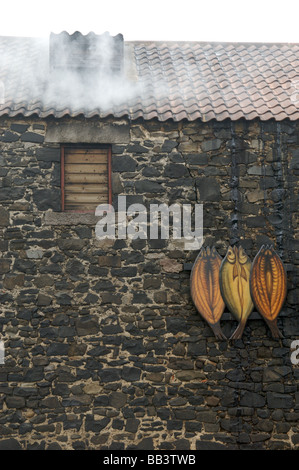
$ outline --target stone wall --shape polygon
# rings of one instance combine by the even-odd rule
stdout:
[[[175,123],[110,121],[83,121],[79,119],[58,122],[20,119],[2,120],[0,128],[0,168],[1,292],[0,332],[5,346],[5,364],[0,365],[0,449],[224,449],[293,449],[299,446],[298,418],[299,368],[290,361],[292,340],[299,339],[298,308],[298,180],[299,168],[298,123],[250,122]],[[90,134],[93,142],[112,143],[113,198],[116,204],[118,194],[127,195],[127,203],[204,203],[204,246],[215,245],[222,257],[230,243],[240,242],[252,259],[263,243],[273,243],[286,266],[288,277],[288,296],[277,323],[285,338],[275,341],[257,311],[249,319],[242,339],[234,342],[218,341],[192,304],[189,289],[190,266],[197,255],[197,251],[185,251],[181,240],[96,240],[93,215],[68,217],[60,213],[60,139],[76,140],[76,130],[83,127],[91,132],[79,132],[81,142]],[[227,336],[235,329],[236,323],[226,310],[221,324]]]

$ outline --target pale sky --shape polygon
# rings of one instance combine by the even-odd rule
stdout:
[[[101,34],[107,31],[112,35],[122,33],[125,40],[169,40],[239,42],[299,42],[299,0],[153,0],[18,0],[8,1],[0,0],[0,36],[26,36],[41,37],[48,36],[50,32],[59,33],[64,30],[71,34],[76,31],[86,34],[92,31],[97,34]]]

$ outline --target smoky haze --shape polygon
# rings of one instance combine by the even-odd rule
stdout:
[[[57,35],[51,34],[49,39],[25,38],[0,38],[1,43],[0,66],[0,106],[3,101],[19,103],[26,101],[33,107],[38,103],[44,108],[52,107],[59,111],[68,108],[74,112],[98,110],[103,113],[116,107],[125,109],[130,105],[130,101],[137,97],[142,88],[133,75],[129,74],[125,62],[125,48],[123,39],[121,35],[113,37],[106,33],[100,36],[90,33],[85,36],[77,32],[72,35],[65,32]]]

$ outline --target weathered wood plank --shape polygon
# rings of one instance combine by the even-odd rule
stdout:
[[[90,163],[78,164],[73,163],[71,164],[65,164],[65,172],[66,174],[75,173],[81,173],[85,174],[92,173],[98,173],[105,174],[107,171],[107,164],[88,164]]]
[[[69,174],[65,174],[65,183],[66,185],[70,183],[80,183],[84,184],[86,183],[90,184],[97,183],[101,183],[105,185],[107,185],[108,181],[108,177],[107,174],[95,174],[91,173],[87,174],[79,173],[73,173]]]
[[[69,148],[65,147],[64,150],[65,155],[73,155],[77,154],[88,155],[108,155],[108,149],[90,148]]]
[[[66,184],[65,187],[65,192],[66,194],[73,193],[91,193],[106,194],[107,192],[107,187],[104,186],[106,185],[96,184]]]
[[[107,201],[108,196],[108,192],[105,193],[107,194],[87,193],[67,193],[66,191],[65,196],[65,201],[66,203],[70,202],[75,203],[99,203]]]
[[[90,163],[99,164],[107,164],[108,160],[108,158],[107,154],[68,154],[70,155],[65,155],[65,163],[68,164],[73,164],[71,163],[80,164]]]

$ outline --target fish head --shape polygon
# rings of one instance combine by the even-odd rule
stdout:
[[[236,247],[233,247],[229,246],[227,251],[226,258],[229,263],[233,264],[235,263],[237,258],[236,253]]]
[[[245,251],[242,246],[239,246],[238,253],[238,260],[241,265],[243,265],[247,263],[248,259],[248,257]]]

